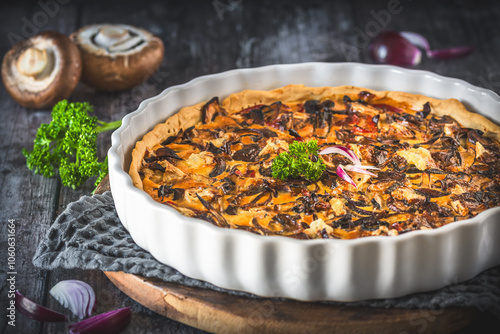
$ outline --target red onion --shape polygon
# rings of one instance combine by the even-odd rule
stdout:
[[[67,308],[80,319],[92,315],[95,305],[95,300],[96,300],[94,291],[91,286],[84,282],[77,280],[65,280],[57,283],[49,292],[53,297],[65,307]]]
[[[71,325],[69,327],[71,334],[87,334],[98,333],[115,334],[124,330],[129,324],[131,320],[131,312],[130,307],[127,307],[115,310],[92,317]]]
[[[342,165],[339,165],[336,170],[337,175],[342,179],[348,182],[354,186],[355,187],[357,187],[353,180],[351,178],[345,171],[342,167]]]
[[[335,145],[326,148],[319,152],[320,155],[329,154],[333,153],[336,154],[340,154],[346,157],[352,162],[357,165],[358,165],[362,164],[358,156],[351,150],[348,147],[339,145]]]
[[[384,63],[396,65],[416,65],[420,63],[422,54],[420,48],[424,50],[428,58],[444,59],[448,59],[460,57],[469,54],[473,51],[473,47],[456,47],[436,50],[432,50],[427,39],[423,36],[417,33],[404,31],[402,32],[384,31],[372,40],[369,47],[369,52],[372,59],[379,63]]]
[[[373,166],[364,166],[346,165],[348,166],[343,166],[346,170],[364,174],[377,177],[377,175],[373,173],[366,170],[365,169],[365,168],[369,168]],[[375,169],[377,168],[373,168],[371,169]]]
[[[379,63],[383,63],[397,65],[413,65],[420,64],[422,53],[418,48],[397,32],[387,31],[380,34],[371,41],[369,48],[369,52],[372,59]]]
[[[67,316],[63,314],[44,307],[23,296],[23,295],[16,290],[15,295],[15,306],[18,311],[23,314],[38,321],[49,322],[62,322],[67,321]]]
[[[380,169],[373,166],[365,166],[361,165],[361,161],[357,155],[352,150],[345,146],[339,145],[336,145],[325,148],[319,154],[323,155],[326,154],[340,154],[348,158],[355,165],[347,165],[345,166],[339,165],[336,170],[337,175],[344,180],[357,187],[354,182],[344,169],[355,172],[377,177],[377,175],[366,170],[367,169]]]

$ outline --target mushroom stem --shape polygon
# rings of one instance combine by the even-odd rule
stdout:
[[[95,43],[101,47],[108,48],[131,37],[128,30],[118,26],[106,25],[100,28],[98,33],[95,37]]]
[[[39,76],[48,66],[50,62],[49,56],[46,49],[39,49],[35,47],[30,47],[23,51],[19,57],[16,64],[18,71],[23,74],[27,76],[34,77]]]

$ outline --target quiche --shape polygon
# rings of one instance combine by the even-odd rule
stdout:
[[[278,89],[267,91],[248,90],[233,94],[222,100],[217,97],[192,106],[187,106],[147,133],[134,147],[129,173],[136,187],[143,190],[156,201],[172,207],[187,216],[200,218],[220,227],[244,230],[263,235],[278,235],[301,239],[331,238],[348,239],[380,235],[394,236],[417,230],[433,229],[472,217],[489,208],[500,205],[500,127],[483,116],[469,111],[456,99],[439,100],[421,95],[391,91],[379,91],[351,86],[329,87],[308,87],[301,85],[289,85]],[[273,161],[295,143],[316,141],[320,149],[341,145],[354,153],[364,166],[370,167],[371,175],[352,170],[347,172],[352,182],[338,175],[338,167],[347,165],[351,162],[342,154],[311,156],[313,160],[322,159],[325,166],[318,179],[312,180],[300,176],[283,180],[273,177]]]

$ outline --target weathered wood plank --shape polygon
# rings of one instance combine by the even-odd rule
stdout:
[[[187,333],[195,333],[199,331],[159,315],[137,303],[121,292],[99,271],[67,270],[54,270],[49,273],[47,285],[52,287],[59,281],[67,279],[80,279],[94,287],[98,300],[96,313],[100,313],[126,306],[131,306],[133,314],[133,320],[125,332],[129,333],[162,333],[166,330],[174,332]],[[94,107],[94,115],[105,121],[120,119],[129,112],[135,110],[143,100],[156,95],[169,85],[169,74],[162,65],[162,68],[143,84],[128,91],[111,93],[99,92],[81,82],[71,97],[71,101],[89,101]],[[152,9],[144,9],[142,5],[131,3],[120,9],[110,5],[106,8],[102,8],[104,4],[90,3],[81,10],[80,17],[81,25],[97,22],[109,22],[111,15],[123,18],[123,22],[141,26],[161,35],[159,25],[163,19],[159,17],[155,20],[148,19]],[[93,189],[93,180],[89,180],[81,187],[75,190],[64,187],[61,188],[58,206],[59,213],[70,203],[84,195],[89,195]],[[99,135],[98,154],[103,160],[110,146],[110,132]],[[50,333],[64,331],[64,327],[59,324],[45,324],[43,332]],[[50,307],[58,308],[57,302],[48,296],[46,304]]]
[[[42,301],[44,294],[46,273],[33,267],[31,262],[36,246],[54,218],[53,214],[57,197],[58,182],[54,179],[46,179],[33,173],[26,168],[24,158],[21,153],[23,147],[29,148],[34,136],[34,131],[39,125],[40,118],[45,118],[42,113],[35,113],[25,110],[7,98],[6,93],[2,92],[3,98],[1,100],[2,118],[5,122],[0,122],[1,145],[0,202],[2,208],[0,212],[0,233],[2,237],[0,241],[2,264],[2,271],[0,283],[0,293],[5,297],[11,289],[6,280],[7,264],[7,223],[9,219],[15,220],[16,227],[15,236],[15,262],[13,271],[15,272],[15,287],[32,299]],[[38,332],[39,324],[32,322],[23,322],[18,315],[15,330],[6,324],[7,317],[0,317],[0,330],[4,332]],[[11,298],[2,298],[0,302],[1,307],[4,311]]]
[[[0,153],[1,162],[0,185],[0,201],[1,205],[0,218],[0,233],[2,237],[0,241],[2,265],[1,285],[0,292],[5,297],[9,289],[6,285],[4,256],[7,249],[5,236],[7,235],[5,222],[9,219],[16,219],[16,258],[15,269],[16,287],[22,293],[35,301],[43,304],[46,298],[48,273],[33,266],[31,260],[38,244],[55,217],[59,193],[59,183],[56,178],[48,179],[33,174],[25,165],[25,159],[21,152],[22,148],[31,148],[37,130],[41,123],[50,122],[50,114],[49,110],[34,111],[23,108],[15,103],[2,87],[0,91]],[[38,3],[29,4],[15,3],[9,5],[8,12],[2,11],[2,23],[0,29],[2,55],[11,47],[11,43],[17,39],[27,37],[44,30],[55,30],[64,31],[62,22],[72,22],[75,12],[71,6],[50,7],[48,12]],[[42,331],[43,324],[17,313],[15,327],[6,324],[6,316],[0,317],[0,331],[7,333],[36,333]],[[2,298],[0,302],[1,309],[5,310],[11,298]],[[61,16],[67,20],[60,20]]]

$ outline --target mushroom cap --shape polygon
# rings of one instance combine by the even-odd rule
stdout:
[[[162,40],[146,30],[129,25],[117,24],[96,24],[83,27],[70,35],[70,39],[79,47],[83,64],[82,81],[91,86],[102,91],[117,91],[130,89],[144,82],[159,68],[164,56],[164,46]]]
[[[53,31],[45,31],[14,45],[5,55],[2,62],[2,81],[9,95],[18,103],[26,108],[37,109],[43,109],[50,108],[60,100],[68,98],[79,82],[82,70],[80,53],[78,49],[66,35]]]

